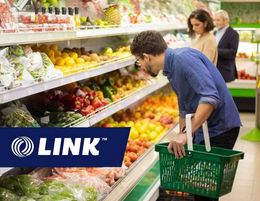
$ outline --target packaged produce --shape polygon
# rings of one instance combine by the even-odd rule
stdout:
[[[36,120],[34,119],[28,111],[25,105],[15,104],[10,104],[10,106],[1,110],[1,112],[3,115],[4,123],[6,127],[40,127]]]
[[[97,200],[97,193],[95,189],[90,187],[86,187],[78,185],[70,184],[69,183],[56,180],[45,180],[39,187],[39,193],[44,196],[42,196],[39,200],[44,201],[49,199],[54,201],[57,200],[62,200],[64,199],[70,201],[93,201]]]
[[[50,180],[44,180],[44,181],[37,179],[31,175],[17,175],[13,176],[4,176],[0,177],[0,200],[7,201],[67,201],[97,201],[97,192],[94,188],[81,185],[74,183],[70,183],[66,181]]]
[[[0,200],[3,201],[13,201],[18,200],[18,196],[16,195],[11,191],[5,188],[0,187]]]
[[[38,193],[38,190],[36,186],[37,184],[37,182],[32,176],[28,175],[18,175],[16,176],[4,176],[0,177],[0,186],[9,190],[19,196],[24,196],[33,197],[31,198],[37,197]]]
[[[98,199],[99,199],[105,196],[111,191],[111,187],[108,184],[98,177],[89,175],[89,173],[88,172],[83,170],[80,168],[65,168],[65,171],[63,171],[59,170],[57,175],[57,169],[54,169],[54,175],[48,178],[51,179],[61,181],[72,184],[76,184],[82,186],[94,188],[98,193]],[[71,169],[72,171],[69,170]],[[55,174],[56,172],[56,176]]]

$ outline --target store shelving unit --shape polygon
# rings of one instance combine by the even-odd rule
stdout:
[[[155,25],[149,24],[151,25],[137,25],[126,27],[82,30],[76,31],[66,32],[30,33],[22,33],[0,34],[0,46],[4,46],[18,44],[27,44],[51,42],[97,38],[111,36],[135,34],[145,30],[169,31],[180,30],[180,29],[185,30],[187,26],[177,26],[170,24]],[[103,64],[98,67],[74,74],[48,81],[34,84],[29,86],[16,88],[8,91],[0,92],[0,104],[15,100],[41,92],[68,84],[77,81],[86,79],[132,65],[135,61],[133,56],[128,58],[122,59]],[[133,92],[122,99],[104,108],[88,117],[85,118],[70,126],[73,127],[89,127],[94,125],[105,118],[141,100],[152,93],[167,85],[169,81],[165,78],[160,78],[153,81],[149,81],[145,87]],[[154,146],[153,146],[139,159],[138,159],[128,171],[126,177],[122,178],[113,188],[112,192],[104,200],[126,199],[130,189],[134,187],[150,169],[158,163],[158,154],[154,150]],[[0,168],[0,175],[16,171],[17,170],[22,168]],[[172,129],[159,141],[162,142],[171,134],[172,136]],[[159,178],[157,178],[157,183],[158,185]]]
[[[86,28],[86,26],[83,30],[71,31],[65,31],[33,32],[27,32],[5,33],[0,33],[0,46],[4,46],[18,44],[28,44],[39,43],[52,42],[72,40],[98,38],[111,36],[135,34],[145,30],[169,31],[172,30],[183,30],[187,29],[187,25],[179,25],[166,23],[164,24],[151,24],[131,25],[123,27],[102,28],[96,27],[90,27]]]
[[[31,85],[27,86],[18,87],[13,89],[4,91],[5,92],[0,92],[0,104],[2,104],[8,102],[28,96],[41,92],[48,90],[68,84],[74,82],[104,74],[118,69],[126,67],[130,65],[133,65],[135,61],[133,56],[125,59],[120,59],[120,60],[102,64],[98,67],[85,71],[74,74],[68,76],[62,77],[45,82],[36,83]]]

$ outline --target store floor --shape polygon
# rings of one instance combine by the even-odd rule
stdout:
[[[245,158],[242,160],[240,160],[235,179],[232,191],[231,193],[225,196],[221,197],[220,201],[260,201],[260,142],[251,142],[241,139],[241,136],[248,132],[254,127],[255,123],[255,115],[252,113],[241,113],[241,118],[243,126],[240,131],[240,136],[237,141],[234,149],[243,151],[245,154]]]

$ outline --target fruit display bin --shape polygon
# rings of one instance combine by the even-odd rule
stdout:
[[[155,151],[159,152],[160,168],[160,173],[161,187],[165,189],[172,190],[181,191],[193,194],[207,197],[212,198],[217,198],[230,192],[231,191],[239,160],[244,158],[244,152],[235,151],[221,148],[212,147],[211,151],[209,152],[206,151],[205,146],[201,145],[193,145],[193,151],[189,151],[185,145],[186,155],[183,159],[176,159],[174,155],[169,153],[167,147],[169,143],[163,143],[155,145]]]

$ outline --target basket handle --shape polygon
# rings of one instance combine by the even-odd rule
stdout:
[[[192,122],[191,120],[194,115],[195,114],[187,114],[185,120],[186,126],[187,140],[188,150],[189,150],[193,151],[193,147],[192,132]],[[209,134],[208,130],[207,121],[205,121],[202,126],[203,130],[204,139],[206,150],[206,151],[210,152],[211,151],[211,147],[209,138]]]

